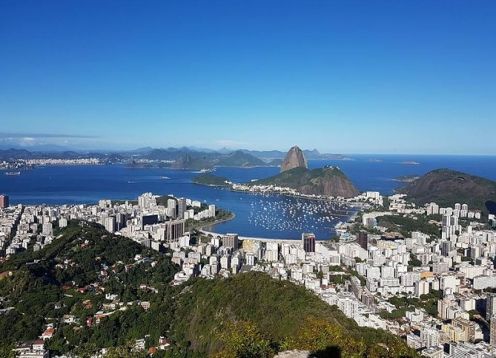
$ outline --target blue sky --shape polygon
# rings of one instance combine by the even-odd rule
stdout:
[[[127,1],[123,0],[47,1],[1,0],[0,5],[0,144],[20,144],[27,146],[50,143],[79,148],[115,148],[189,146],[220,148],[286,149],[292,145],[338,153],[403,153],[496,154],[495,126],[496,100],[496,2],[488,0],[475,1],[350,1],[232,0],[218,1]]]

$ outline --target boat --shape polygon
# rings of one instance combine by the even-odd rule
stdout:
[[[12,176],[17,176],[21,174],[21,172],[19,171],[15,171],[17,172],[6,172],[5,175]]]
[[[165,176],[161,176],[160,179],[162,179],[166,180],[171,179],[169,177]]]

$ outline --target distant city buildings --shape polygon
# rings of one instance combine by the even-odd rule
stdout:
[[[0,194],[0,209],[6,208],[9,207],[9,196],[4,194]]]
[[[314,234],[312,233],[303,233],[302,236],[302,240],[303,248],[306,253],[313,252],[315,252],[315,245],[316,239]]]
[[[238,236],[237,234],[229,233],[222,237],[222,245],[227,248],[230,248],[234,250],[238,250],[239,246],[239,241]]]
[[[490,345],[496,348],[496,315],[493,315],[490,320]]]
[[[97,205],[66,205],[51,207],[46,205],[5,207],[0,209],[0,255],[10,256],[26,249],[35,239],[34,250],[39,250],[54,240],[54,231],[57,227],[63,228],[68,225],[69,220],[82,220],[99,223],[109,232],[130,238],[146,246],[160,251],[164,246],[178,241],[186,235],[186,219],[179,219],[176,209],[180,209],[188,220],[197,221],[215,218],[216,209],[214,205],[207,206],[197,201],[182,198],[178,199],[169,196],[165,206],[157,204],[158,196],[148,193],[139,196],[137,201],[113,202],[109,200],[100,200]],[[9,199],[3,196],[4,203]]]
[[[43,339],[38,339],[38,340],[26,342],[19,345],[14,350],[16,357],[21,358],[49,358],[49,351],[43,347],[45,342]]]
[[[364,250],[368,250],[368,236],[367,232],[364,231],[360,231],[357,236],[357,242]]]
[[[478,219],[480,213],[464,204],[456,205],[452,208],[442,208],[434,202],[420,208],[407,201],[403,194],[389,196],[387,210],[377,204],[353,222],[341,223],[336,229],[340,239],[319,243],[313,233],[302,233],[301,241],[246,238],[234,233],[220,234],[203,231],[196,238],[186,231],[187,220],[200,221],[215,218],[217,207],[186,198],[160,197],[145,192],[136,202],[112,202],[104,199],[96,205],[32,206],[17,206],[0,209],[0,248],[8,257],[31,247],[37,251],[54,240],[54,230],[68,225],[69,220],[84,220],[101,224],[110,232],[130,239],[158,251],[168,250],[172,261],[181,268],[171,284],[178,285],[195,276],[207,278],[231,276],[249,270],[261,271],[278,280],[289,280],[312,291],[328,304],[336,306],[360,326],[383,329],[405,338],[408,345],[425,357],[450,358],[470,356],[487,357],[496,355],[496,295],[486,291],[496,289],[496,272],[493,259],[496,255],[496,232]],[[362,199],[372,203],[383,202],[383,198],[371,193],[362,195]],[[397,226],[382,227],[377,224],[386,216],[391,216],[390,223],[399,222]],[[105,316],[96,315],[89,324],[96,324]],[[482,328],[478,316],[490,323]],[[45,331],[43,337],[47,338],[51,331]],[[28,354],[28,346],[22,348]]]

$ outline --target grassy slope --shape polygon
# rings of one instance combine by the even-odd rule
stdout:
[[[268,356],[278,350],[293,349],[305,349],[313,351],[324,351],[330,347],[341,352],[343,356],[371,357],[388,356],[395,357],[416,355],[400,339],[383,331],[360,328],[352,321],[348,319],[335,307],[329,306],[304,288],[285,281],[275,281],[265,274],[252,272],[238,275],[226,280],[197,280],[189,285],[179,297],[178,307],[172,331],[178,341],[194,350],[222,356],[249,356],[248,351],[253,350],[258,352],[258,356]]]

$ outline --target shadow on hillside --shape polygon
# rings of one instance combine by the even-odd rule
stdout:
[[[310,357],[315,358],[340,358],[341,356],[341,349],[338,347],[334,346],[330,346],[326,348],[325,349],[314,352],[310,355]]]
[[[486,201],[485,205],[486,207],[486,208],[490,214],[496,214],[496,202],[492,201]]]

